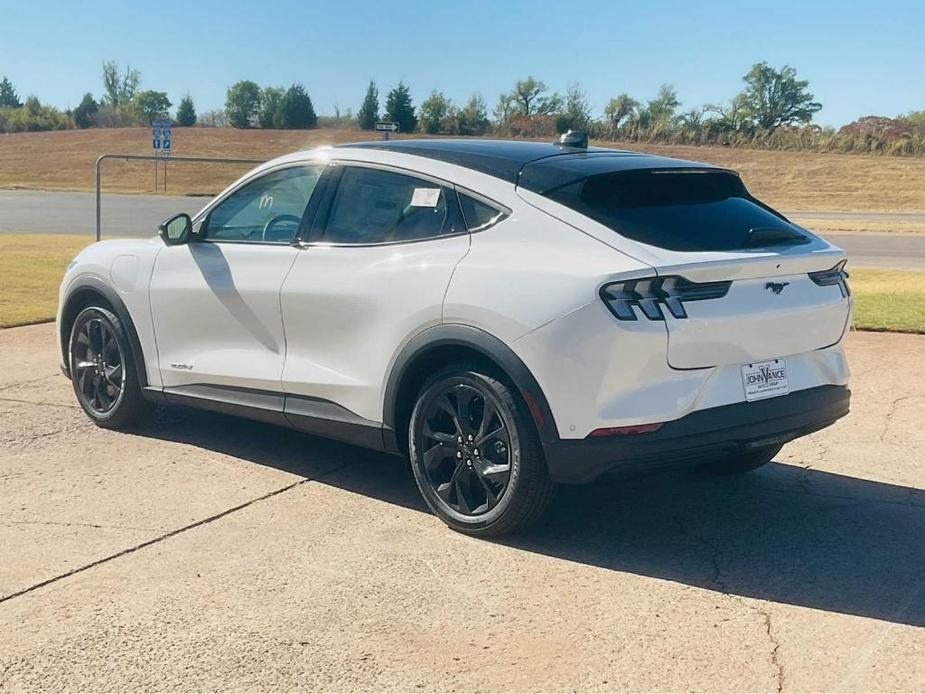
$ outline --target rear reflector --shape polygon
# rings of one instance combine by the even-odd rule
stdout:
[[[597,429],[591,432],[587,437],[602,437],[640,434],[653,432],[659,430],[663,425],[663,423],[652,423],[650,424],[632,425],[628,426],[603,428]]]

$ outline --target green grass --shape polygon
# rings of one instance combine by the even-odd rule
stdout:
[[[925,272],[882,270],[852,270],[849,282],[855,298],[855,328],[863,330],[890,331],[916,333],[925,333]]]
[[[88,237],[72,235],[23,234],[0,233],[0,328],[53,320],[56,311],[57,289],[66,266],[76,253],[92,241]],[[852,270],[850,283],[856,301],[855,328],[865,330],[925,333],[925,272],[881,270]]]

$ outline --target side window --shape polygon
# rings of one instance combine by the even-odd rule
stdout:
[[[459,199],[468,230],[472,232],[487,229],[505,218],[506,214],[494,207],[473,198],[462,193],[459,193]]]
[[[309,201],[323,171],[324,166],[304,166],[284,169],[267,174],[255,180],[233,193],[210,212],[201,232],[205,239],[221,241],[268,242],[292,242],[296,236]]]
[[[454,190],[422,179],[382,170],[347,165],[343,170],[321,239],[326,242],[348,244],[376,244],[427,239],[466,231],[459,209],[458,199]]]

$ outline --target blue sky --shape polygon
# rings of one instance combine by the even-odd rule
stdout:
[[[8,75],[23,96],[31,94],[62,108],[75,105],[86,90],[100,95],[100,64],[109,58],[141,70],[143,88],[167,91],[174,104],[189,91],[200,111],[223,107],[226,86],[242,78],[264,85],[303,82],[321,114],[358,107],[370,77],[376,79],[382,95],[401,79],[410,85],[416,104],[436,86],[458,102],[479,91],[490,105],[519,78],[533,75],[560,92],[576,80],[586,89],[597,115],[610,97],[625,91],[641,101],[652,97],[662,82],[675,85],[685,108],[726,101],[741,88],[741,78],[755,61],[794,65],[824,107],[816,121],[837,126],[866,114],[891,115],[925,108],[925,2],[790,2],[626,2],[586,0],[577,3],[511,2],[417,2],[406,0],[301,2],[285,0],[255,2],[198,0],[141,2],[30,0],[0,0],[0,75]]]

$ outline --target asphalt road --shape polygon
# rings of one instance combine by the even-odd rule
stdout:
[[[95,196],[90,193],[0,190],[0,232],[7,231],[86,234],[92,237],[95,233]],[[168,196],[110,194],[102,196],[102,238],[153,236],[159,222],[175,213],[186,212],[192,215],[206,205],[209,199]],[[877,267],[925,270],[925,235],[874,233],[850,233],[846,234],[825,234],[826,238],[846,250],[854,267]],[[808,219],[832,220],[925,221],[925,213],[896,213],[797,212],[788,214]]]
[[[0,232],[22,232],[83,234],[93,237],[95,233],[95,195],[91,193],[73,192],[54,192],[23,190],[0,190]],[[192,215],[204,207],[210,199],[205,197],[103,194],[101,198],[102,238],[143,237],[155,234],[158,223],[175,214],[185,212]]]
[[[562,491],[539,528],[504,542],[479,541],[454,534],[424,510],[407,468],[394,459],[266,425],[183,409],[162,409],[151,423],[130,434],[97,429],[83,416],[56,364],[52,325],[0,331],[0,691],[266,690],[405,691],[919,691],[925,679],[925,382],[913,373],[925,359],[925,336],[852,333],[847,348],[854,373],[852,414],[829,429],[786,446],[774,463],[737,479],[670,474]]]

